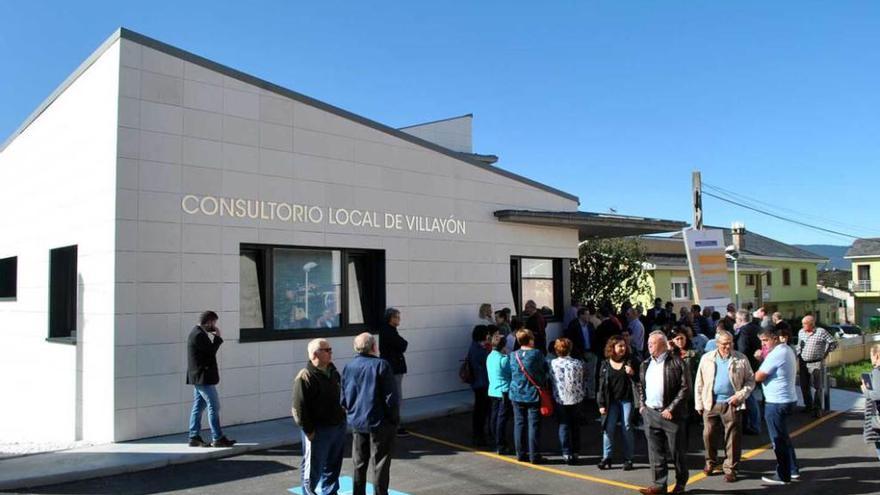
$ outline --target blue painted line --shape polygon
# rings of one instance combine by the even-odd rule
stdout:
[[[346,476],[341,476],[339,480],[340,487],[337,495],[353,495],[353,478]],[[288,489],[289,492],[296,495],[304,495],[303,487],[299,486]],[[374,493],[373,485],[371,483],[367,483],[366,492],[367,495],[373,495]],[[409,494],[391,489],[389,487],[389,495],[409,495]]]

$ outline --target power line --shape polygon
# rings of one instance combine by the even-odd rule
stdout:
[[[788,218],[769,212],[735,201],[719,196],[709,192],[703,191],[702,194],[745,208],[750,210],[788,222],[812,229],[854,239],[858,239],[861,237],[820,227]]]
[[[748,200],[751,202],[761,204],[772,209],[793,214],[797,216],[804,217],[817,220],[850,230],[859,231],[873,235],[877,235],[880,231],[871,229],[867,229],[862,226],[855,225],[842,222],[816,215],[809,214],[792,209],[780,206],[748,196],[739,192],[735,192],[724,188],[703,182],[702,185],[707,188],[717,191],[719,194],[723,194],[735,198],[740,198]],[[859,237],[869,237],[869,235]]]

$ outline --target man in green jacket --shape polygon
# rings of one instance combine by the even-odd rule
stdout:
[[[338,481],[341,470],[346,429],[345,412],[340,403],[341,389],[341,378],[332,362],[332,349],[325,339],[313,339],[307,346],[309,362],[294,378],[292,414],[296,424],[300,427],[303,450],[301,473],[303,492],[307,495],[324,495],[337,494],[339,487]]]

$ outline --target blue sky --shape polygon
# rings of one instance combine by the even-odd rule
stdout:
[[[727,189],[743,202],[809,223],[858,236],[880,236],[880,216],[875,205],[880,177],[880,1],[792,1],[788,2],[584,1],[537,2],[465,1],[423,2],[41,1],[0,1],[0,140],[4,140],[68,74],[120,25],[394,127],[473,112],[475,152],[499,154],[499,166],[579,196],[582,209],[689,221],[691,172],[700,169],[705,183]],[[705,223],[728,226],[737,219],[749,229],[791,243],[849,244],[852,240],[798,227],[705,197]]]

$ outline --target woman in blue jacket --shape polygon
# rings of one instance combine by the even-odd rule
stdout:
[[[536,339],[530,330],[519,330],[516,335],[520,348],[512,354],[510,359],[511,379],[509,396],[513,406],[515,423],[514,432],[514,442],[518,460],[524,462],[526,458],[524,451],[523,438],[526,434],[526,428],[528,425],[528,460],[535,465],[543,462],[538,445],[540,432],[540,398],[538,389],[535,385],[544,388],[547,382],[547,369],[542,352],[534,347]],[[530,376],[531,380],[526,375]]]
[[[489,383],[486,364],[489,353],[487,347],[488,327],[484,325],[476,325],[472,332],[472,339],[467,358],[473,374],[473,381],[471,385],[474,395],[474,406],[472,414],[472,437],[474,445],[479,446],[485,445],[485,435],[489,409],[489,398],[488,393]]]
[[[510,358],[507,352],[507,337],[499,332],[493,335],[491,342],[492,350],[487,359],[486,364],[489,383],[488,395],[490,400],[490,431],[494,438],[496,451],[500,455],[508,454],[508,446],[506,434],[507,428],[507,423],[511,413],[510,408],[509,391],[511,375],[510,364]]]

